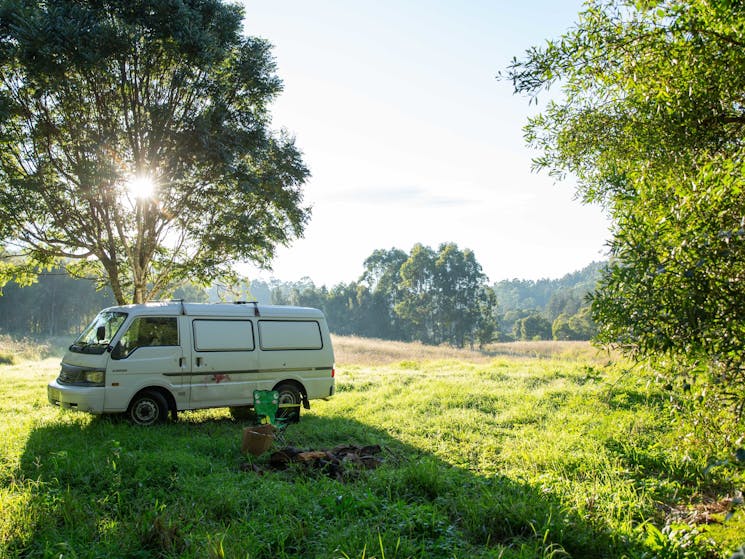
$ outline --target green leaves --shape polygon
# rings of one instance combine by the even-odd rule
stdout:
[[[204,282],[229,275],[232,263],[241,259],[268,265],[277,244],[286,244],[302,234],[310,212],[302,203],[302,185],[309,174],[292,139],[272,132],[267,106],[281,88],[268,42],[242,36],[242,9],[218,0],[138,0],[134,2],[79,2],[56,0],[48,3],[0,1],[0,166],[0,239],[13,241],[33,257],[96,258],[100,277],[110,282],[119,303],[151,299],[185,276]],[[126,182],[138,175],[148,175],[156,182],[156,197],[137,200],[126,191]]]
[[[586,202],[603,204],[614,222],[609,265],[593,300],[593,318],[599,323],[599,340],[620,347],[637,358],[663,358],[675,376],[703,370],[721,388],[717,393],[741,406],[745,403],[745,363],[740,355],[745,336],[745,199],[742,195],[745,119],[742,101],[745,91],[745,9],[740,5],[673,0],[661,2],[588,2],[576,27],[543,48],[534,48],[510,67],[509,74],[517,92],[533,95],[553,84],[561,84],[563,96],[526,125],[526,141],[540,152],[534,164],[560,178],[568,174],[577,177],[578,195]]]

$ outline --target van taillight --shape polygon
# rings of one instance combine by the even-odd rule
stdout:
[[[335,378],[335,370],[333,367],[332,370],[331,377],[334,378]]]

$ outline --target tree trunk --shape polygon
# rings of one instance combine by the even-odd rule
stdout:
[[[125,305],[129,303],[124,295],[119,277],[117,265],[112,260],[105,256],[98,256],[107,274],[111,288],[118,305]]]
[[[146,302],[145,298],[146,294],[146,289],[144,284],[137,282],[134,290],[132,303],[137,304],[141,304]]]

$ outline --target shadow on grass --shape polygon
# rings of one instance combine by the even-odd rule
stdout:
[[[657,391],[652,392],[641,390],[634,390],[626,388],[619,390],[615,390],[611,388],[607,392],[606,401],[610,410],[628,410],[632,411],[643,408],[653,408],[659,410],[662,414],[666,409],[669,402],[669,396],[661,392]]]
[[[404,443],[391,434],[348,418],[305,415],[300,424],[287,427],[285,444],[307,449],[330,448],[339,444],[381,444],[385,462],[375,471],[349,471],[343,481],[296,469],[260,474],[240,469],[247,458],[239,453],[243,423],[187,412],[176,422],[145,429],[105,418],[81,419],[81,415],[63,414],[59,423],[39,427],[30,434],[16,477],[16,490],[28,493],[21,503],[8,508],[15,528],[4,545],[7,557],[238,557],[263,558],[296,557],[380,558],[425,557],[598,557],[639,556],[643,551],[608,529],[601,521],[582,518],[563,504],[558,497],[532,485],[502,476],[482,477]],[[266,464],[267,454],[254,461]]]

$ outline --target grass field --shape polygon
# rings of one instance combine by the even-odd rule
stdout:
[[[728,455],[668,411],[668,394],[636,372],[630,375],[615,358],[578,343],[498,344],[477,352],[337,337],[337,395],[327,402],[319,401],[285,432],[286,443],[304,449],[326,449],[342,443],[382,445],[384,463],[375,470],[346,469],[341,479],[298,468],[260,474],[245,466],[248,459],[239,452],[243,422],[233,421],[225,409],[182,413],[178,421],[151,428],[136,428],[121,420],[57,410],[46,403],[46,383],[57,375],[60,356],[19,346],[9,350],[10,339],[0,340],[0,353],[19,355],[0,364],[0,557],[150,557],[273,558],[296,557],[352,559],[437,558],[629,557],[642,558],[726,557],[745,540],[745,513],[739,509],[724,523],[743,475],[724,460]],[[252,460],[265,469],[267,457]]]

